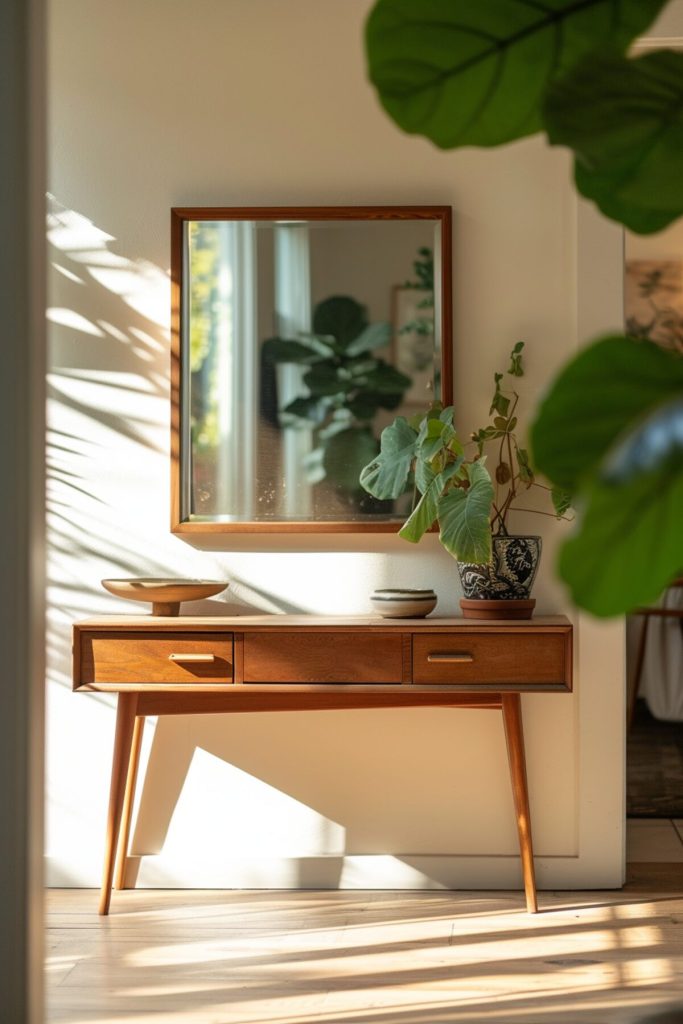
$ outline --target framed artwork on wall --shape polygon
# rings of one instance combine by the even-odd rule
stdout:
[[[637,338],[646,338],[668,348],[676,349],[683,352],[683,259],[631,259],[625,261],[625,291],[624,296],[626,333]]]
[[[404,403],[423,410],[435,400],[435,385],[433,367],[434,333],[434,294],[429,290],[406,285],[394,287],[392,291],[393,326],[392,355],[394,364],[400,372],[409,377],[412,382],[404,397]]]

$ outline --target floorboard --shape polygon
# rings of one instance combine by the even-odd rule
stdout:
[[[630,882],[622,892],[540,893],[541,914],[528,916],[520,893],[128,891],[116,893],[110,918],[96,916],[97,893],[92,890],[51,890],[47,896],[48,1021],[61,1024],[315,1024],[473,1024],[571,1024],[631,1024],[656,1007],[683,1001],[683,864],[630,864]]]

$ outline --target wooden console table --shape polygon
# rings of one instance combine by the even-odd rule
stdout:
[[[75,691],[116,692],[118,700],[100,913],[108,914],[112,884],[124,889],[125,869],[143,727],[146,715],[445,706],[502,710],[528,911],[536,912],[537,904],[520,701],[520,692],[570,692],[572,685],[572,626],[564,616],[539,617],[529,621],[476,621],[459,618],[397,619],[271,615],[216,618],[189,617],[111,616],[77,623],[74,627],[73,682]]]

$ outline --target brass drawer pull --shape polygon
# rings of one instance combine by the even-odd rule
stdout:
[[[474,661],[474,657],[471,653],[465,652],[446,652],[442,653],[429,653],[426,660],[430,663],[470,663]]]
[[[168,657],[169,660],[173,662],[195,663],[213,663],[215,660],[215,654],[195,654],[191,653],[183,654],[176,654],[172,653]]]

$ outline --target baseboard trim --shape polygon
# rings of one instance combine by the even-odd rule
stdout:
[[[393,855],[361,855],[257,858],[248,857],[188,863],[186,858],[180,860],[162,854],[129,858],[126,883],[142,888],[189,888],[263,889],[402,890],[517,889],[523,887],[519,858],[511,856]],[[535,859],[538,889],[600,889],[621,888],[622,882],[618,873],[582,863],[579,857],[559,856]],[[74,865],[54,856],[46,859],[47,887],[98,887],[100,883],[99,864],[75,869]]]

